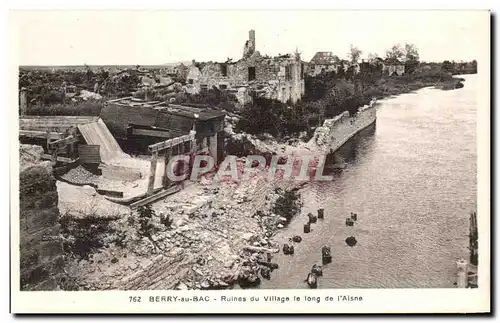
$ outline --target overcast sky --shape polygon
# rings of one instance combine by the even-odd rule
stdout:
[[[12,26],[18,51],[18,64],[23,65],[140,64],[161,64],[182,61],[225,61],[229,56],[235,60],[241,58],[244,44],[248,36],[248,29],[256,30],[256,48],[263,54],[273,55],[290,52],[298,48],[304,60],[309,61],[316,51],[330,51],[341,57],[346,57],[351,43],[360,48],[365,56],[369,53],[376,53],[383,56],[388,48],[397,43],[412,43],[418,47],[421,60],[432,61],[477,59],[484,43],[480,38],[486,36],[485,23],[489,18],[488,13],[468,11],[262,11],[65,11],[47,12],[15,12]]]

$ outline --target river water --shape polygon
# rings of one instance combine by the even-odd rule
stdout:
[[[452,288],[455,281],[456,260],[468,257],[468,219],[470,212],[476,210],[476,75],[465,75],[465,88],[449,91],[429,88],[383,100],[378,108],[376,126],[358,135],[337,153],[332,160],[344,160],[346,165],[342,172],[336,173],[333,181],[310,183],[302,192],[305,201],[302,213],[277,235],[278,241],[284,244],[291,235],[300,234],[303,239],[301,243],[296,243],[294,255],[277,254],[273,260],[279,265],[269,281],[263,280],[260,288],[308,288],[304,281],[312,265],[321,261],[321,246],[331,246],[333,262],[323,267],[323,277],[318,278],[318,288]],[[325,208],[325,218],[312,225],[312,232],[306,235],[302,232],[307,212],[315,213],[320,206]],[[358,219],[353,227],[346,227],[345,220],[351,212],[358,213]],[[347,246],[344,239],[353,235],[359,242],[353,247]]]

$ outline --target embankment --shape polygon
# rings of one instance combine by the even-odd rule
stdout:
[[[324,120],[323,126],[317,128],[312,139],[307,143],[307,147],[313,151],[320,151],[326,153],[333,153],[359,132],[372,124],[376,121],[376,103],[372,102],[371,104],[360,108],[358,112],[351,117],[347,111],[331,119]]]

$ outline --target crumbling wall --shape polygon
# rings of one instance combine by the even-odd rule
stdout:
[[[58,195],[55,178],[52,173],[52,167],[49,161],[41,162],[37,155],[44,150],[40,146],[21,145],[20,192],[20,278],[21,290],[55,290],[58,284],[58,275],[64,264],[62,256],[62,245],[59,236],[59,224]],[[31,156],[29,161],[25,156]]]
[[[317,127],[313,136],[307,145],[308,145],[310,149],[316,149],[328,151],[335,150],[339,148],[353,136],[357,133],[375,122],[376,118],[376,103],[373,102],[368,105],[361,107],[355,115],[351,116],[347,110],[333,118],[325,120],[321,127]]]

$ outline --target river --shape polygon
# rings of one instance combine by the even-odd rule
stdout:
[[[292,288],[308,288],[304,281],[312,265],[321,261],[321,246],[331,246],[333,262],[323,267],[323,277],[318,278],[318,288],[452,288],[455,281],[456,259],[468,257],[468,219],[470,212],[476,210],[476,95],[477,75],[465,75],[464,88],[448,91],[428,88],[382,100],[378,108],[376,126],[357,136],[336,154],[335,160],[343,159],[347,165],[331,182],[311,182],[302,192],[305,201],[302,213],[277,235],[282,245],[291,236],[298,234],[303,238],[302,243],[295,243],[295,255],[276,254],[274,260],[280,267],[273,272],[270,280],[263,280],[260,288],[269,289]],[[307,212],[315,213],[320,206],[325,208],[325,218],[312,225],[312,232],[306,235],[302,232]],[[358,213],[358,219],[354,226],[346,227],[345,220],[351,212]],[[348,247],[344,240],[349,236],[355,236],[358,242],[354,247]]]

